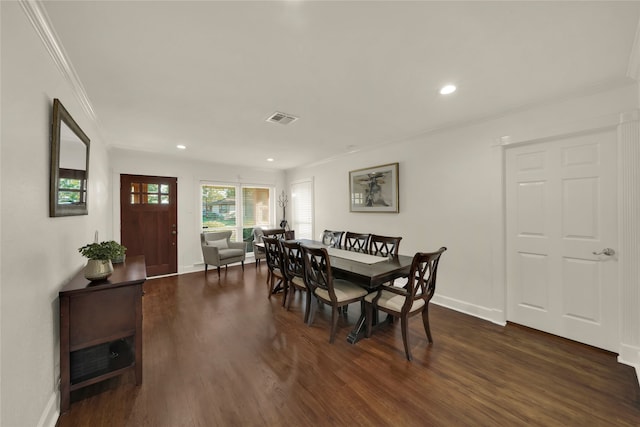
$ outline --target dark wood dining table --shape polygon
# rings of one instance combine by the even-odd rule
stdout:
[[[383,284],[402,277],[407,277],[410,271],[413,258],[412,256],[401,255],[385,257],[385,260],[369,264],[341,257],[330,255],[330,261],[332,270],[335,276],[352,282],[372,292],[376,290]],[[362,312],[356,324],[347,337],[347,342],[354,344],[365,336],[366,320],[364,310]],[[314,247],[327,247],[321,242],[305,239],[295,239],[303,245]]]

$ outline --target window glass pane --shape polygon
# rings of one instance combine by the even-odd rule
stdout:
[[[158,191],[158,184],[146,184],[146,192],[153,193],[157,193]]]
[[[270,205],[270,190],[267,188],[260,188],[244,187],[242,190],[242,195],[243,227],[253,227],[258,226],[267,227],[271,224]]]
[[[140,192],[140,184],[138,183],[132,183],[131,186],[131,192]]]
[[[211,231],[228,229],[236,226],[236,220],[235,215],[236,209],[235,202],[236,190],[235,186],[202,185],[202,199],[201,203],[202,211],[202,220],[203,230]]]
[[[165,194],[169,194],[169,185],[165,184],[161,184],[160,187],[160,193]]]
[[[59,181],[59,189],[81,189],[83,185],[83,180],[77,179],[61,178]]]
[[[161,204],[169,204],[169,196],[167,195],[161,195]]]
[[[81,199],[81,193],[77,191],[62,191],[62,190],[58,192],[58,204],[62,204],[67,205],[80,203]]]
[[[149,194],[148,193],[146,202],[149,204],[158,204],[159,201],[158,196],[157,194]]]
[[[131,194],[131,204],[140,204],[140,195],[138,194]]]

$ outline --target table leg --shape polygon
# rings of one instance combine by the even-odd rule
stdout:
[[[364,337],[365,337],[366,333],[366,315],[365,311],[364,300],[361,304],[361,314],[353,329],[350,332],[347,338],[347,341],[352,344],[354,344]],[[373,313],[372,325],[377,326],[379,322],[378,317],[378,310],[374,310]]]

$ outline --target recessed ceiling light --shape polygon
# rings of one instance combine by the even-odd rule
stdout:
[[[440,94],[445,95],[451,94],[452,93],[456,91],[456,86],[451,84],[450,84],[443,86],[440,90]]]
[[[180,144],[175,147],[182,150],[185,150],[187,147],[184,145]]]
[[[275,161],[274,160],[274,158],[267,158],[266,161],[271,162]]]

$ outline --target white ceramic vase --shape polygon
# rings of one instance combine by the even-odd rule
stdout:
[[[103,280],[109,277],[113,272],[113,266],[111,260],[99,260],[89,259],[87,264],[84,270],[84,276],[89,280],[94,281],[99,280]]]

